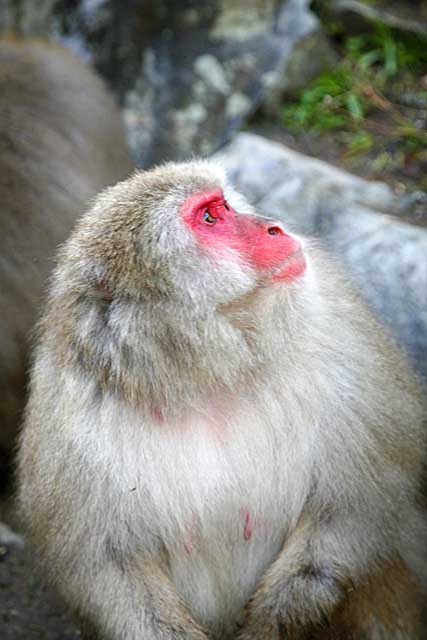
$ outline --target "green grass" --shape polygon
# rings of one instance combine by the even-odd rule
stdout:
[[[415,127],[411,121],[403,116],[385,96],[391,80],[404,79],[415,85],[418,77],[427,73],[427,41],[417,36],[402,35],[381,24],[375,24],[370,32],[362,35],[347,37],[335,23],[331,28],[336,40],[341,43],[342,55],[340,63],[332,70],[322,73],[304,90],[296,101],[286,104],[282,111],[283,123],[287,129],[295,133],[308,130],[319,133],[334,130],[346,132],[347,152],[349,156],[365,153],[373,146],[373,132],[369,130],[368,117],[375,112],[388,110],[390,123],[386,135],[401,139],[403,146],[413,151],[420,151],[427,143],[427,134]]]

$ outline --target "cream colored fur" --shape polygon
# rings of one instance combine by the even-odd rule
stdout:
[[[179,203],[202,185],[222,185],[234,205],[237,197],[219,172],[208,163],[193,162],[139,174],[101,195],[62,252],[36,351],[29,403],[19,459],[21,508],[30,533],[40,549],[54,583],[80,615],[97,628],[101,637],[113,640],[235,638],[237,625],[243,625],[242,639],[259,637],[246,626],[243,608],[256,591],[277,618],[288,615],[302,631],[334,600],[336,591],[321,578],[318,598],[308,612],[303,608],[312,596],[309,570],[302,597],[281,599],[298,567],[312,567],[351,580],[355,587],[391,557],[400,556],[413,575],[423,574],[423,516],[417,505],[423,438],[421,401],[416,383],[404,359],[325,255],[303,239],[308,262],[307,273],[294,283],[269,286],[248,265],[200,254],[178,217]],[[106,279],[114,301],[106,307],[97,294],[95,284]],[[385,640],[378,623],[368,638]],[[387,639],[416,640],[414,636],[387,634]],[[137,208],[148,201],[156,203],[147,211]],[[149,258],[140,265],[138,251]],[[123,241],[132,236],[133,248]]]

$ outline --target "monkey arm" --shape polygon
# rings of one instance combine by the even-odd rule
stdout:
[[[87,596],[83,604],[79,606],[79,614],[83,621],[83,637],[89,640],[94,640],[92,628],[98,631],[94,638],[117,640],[206,640],[207,636],[203,629],[194,622],[170,581],[159,565],[147,558],[138,557],[126,558],[121,564],[113,562],[105,565],[99,573],[91,576],[92,581],[87,590],[76,585]]]
[[[320,523],[309,515],[303,515],[298,525],[286,542],[280,554],[264,575],[256,591],[246,606],[246,621],[239,635],[239,640],[253,640],[264,637],[271,633],[279,633],[282,640],[300,640],[310,637],[316,626],[330,620],[337,607],[345,601],[364,578],[363,567],[372,566],[373,559],[379,554],[374,535],[372,540],[367,539],[362,520],[356,514],[345,521],[332,517]]]
[[[84,640],[208,640],[208,636],[204,629],[195,622],[168,575],[166,563],[160,550],[151,551],[135,550],[134,541],[123,535],[118,545],[109,542],[111,533],[107,532],[108,526],[102,528],[96,518],[81,507],[80,523],[76,527],[72,519],[62,522],[52,517],[50,530],[45,534],[46,549],[41,548],[43,559],[48,567],[56,567],[50,571],[50,580],[81,620]],[[62,514],[61,508],[57,507],[56,511]]]
[[[40,447],[32,442],[22,447],[21,509],[28,512],[27,527],[32,538],[38,545],[42,564],[49,582],[55,587],[83,623],[84,637],[88,640],[207,640],[207,634],[193,619],[168,576],[167,559],[154,536],[147,541],[147,529],[133,515],[136,510],[132,499],[133,493],[117,491],[117,487],[99,465],[93,465],[92,457],[85,458],[79,450],[76,440],[69,442],[62,437],[58,455],[43,455],[47,451],[45,439],[40,438]],[[46,438],[51,441],[55,438],[55,421],[51,430],[46,427]],[[38,503],[38,511],[31,510],[28,505]]]

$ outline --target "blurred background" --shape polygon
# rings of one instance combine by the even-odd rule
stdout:
[[[398,191],[426,188],[427,3],[423,0],[202,0],[1,0],[0,5],[0,28],[24,34],[53,37],[94,66],[107,82],[122,107],[134,158],[143,167],[168,158],[182,158],[192,154],[212,154],[241,127],[253,129],[308,153],[346,167],[370,179],[385,179]]]
[[[220,153],[232,179],[263,212],[281,217],[295,231],[317,235],[344,258],[367,299],[407,349],[421,374],[427,375],[427,4],[426,0],[205,0],[0,0],[0,30],[52,38],[74,52],[101,74],[120,106],[134,160],[140,167],[148,167],[160,161]],[[314,162],[309,158],[324,160],[326,164]]]
[[[142,168],[170,159],[184,159],[196,155],[218,157],[237,186],[261,212],[280,217],[293,231],[316,236],[343,260],[365,299],[403,345],[421,376],[427,377],[427,0],[69,0],[0,0],[0,32],[54,39],[92,67],[101,76],[119,104],[134,162]],[[79,638],[78,630],[44,592],[28,567],[31,562],[27,550],[10,553],[14,540],[0,536],[0,631],[2,640]]]
[[[263,212],[281,217],[295,231],[317,235],[344,258],[367,299],[407,349],[420,373],[427,374],[427,4],[424,0],[78,0],[0,0],[0,30],[52,38],[86,61],[102,76],[120,106],[134,160],[142,168],[169,159],[182,159],[197,155],[210,156],[219,151],[235,183]]]

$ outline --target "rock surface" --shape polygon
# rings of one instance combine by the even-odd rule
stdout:
[[[418,371],[427,379],[427,229],[401,222],[391,214],[400,210],[402,203],[384,183],[368,182],[324,163],[252,134],[239,134],[232,143],[216,156],[226,167],[231,178],[236,185],[262,213],[279,217],[294,231],[322,238],[327,247],[341,256],[362,294],[373,309],[388,325],[400,343],[406,348]]]
[[[129,140],[138,163],[145,166],[167,159],[188,157],[196,153],[206,155],[218,149],[259,103],[278,71],[282,73],[296,43],[316,29],[318,24],[308,7],[309,0],[214,0],[199,3],[194,0],[155,0],[119,2],[108,0],[39,0],[21,0],[18,11],[11,0],[0,6],[0,29],[15,29],[21,32],[51,35],[91,62],[107,80],[123,106]]]

